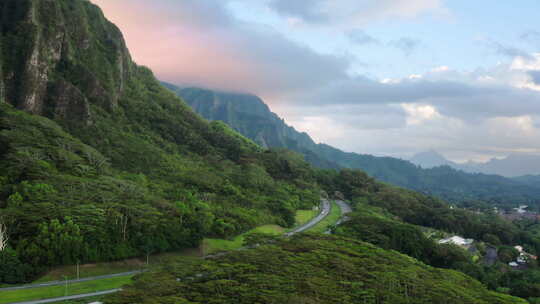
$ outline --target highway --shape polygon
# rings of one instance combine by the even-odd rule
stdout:
[[[311,220],[307,223],[285,234],[288,237],[293,235],[299,233],[303,232],[311,228],[320,222],[329,215],[331,207],[330,201],[326,200],[322,200],[321,209],[321,211],[318,216],[317,216]]]

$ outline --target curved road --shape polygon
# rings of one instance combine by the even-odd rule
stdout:
[[[311,228],[326,218],[329,214],[332,206],[328,200],[322,200],[321,207],[321,213],[307,223],[285,234],[286,237],[303,232]],[[122,289],[113,289],[99,292],[76,295],[65,297],[50,299],[13,303],[10,304],[40,304],[57,302],[67,300],[86,298],[114,293],[119,291]],[[15,287],[1,288],[0,291],[26,289],[49,286],[62,285],[66,283],[65,281],[54,281],[45,283],[19,286]],[[85,278],[77,280],[72,280],[68,281],[69,284],[74,283],[89,281],[100,279],[132,275],[140,273],[142,271],[134,271],[132,272],[120,273],[116,274],[94,277]],[[347,219],[344,215],[353,211],[347,203],[340,201],[336,201],[341,210],[342,217],[336,225],[338,225]]]
[[[350,213],[353,211],[351,206],[347,203],[343,201],[339,200],[336,200],[336,204],[340,207],[341,211],[341,217],[336,224],[336,226],[340,225],[340,224],[349,220],[349,217],[346,216],[346,214]]]
[[[311,228],[320,222],[329,215],[331,209],[331,205],[328,200],[322,200],[321,209],[321,211],[318,216],[317,216],[311,220],[307,223],[285,234],[288,237],[293,235],[299,233],[303,232]]]

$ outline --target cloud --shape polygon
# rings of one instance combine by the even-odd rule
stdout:
[[[125,34],[128,45],[138,63],[152,67],[161,79],[178,84],[195,85],[237,91],[247,91],[267,97],[277,98],[291,92],[316,88],[336,79],[344,79],[351,60],[345,57],[318,53],[306,46],[288,39],[283,35],[268,27],[252,24],[246,24],[234,18],[226,7],[227,1],[209,0],[185,0],[181,1],[165,0],[155,1],[150,5],[144,0],[92,0],[101,6],[108,17],[118,24]]]
[[[405,56],[410,56],[421,44],[420,40],[408,37],[404,37],[397,40],[391,41],[390,40],[389,45],[399,49],[404,52]]]
[[[377,45],[381,43],[380,42],[379,40],[369,35],[364,31],[359,29],[355,29],[347,32],[346,35],[352,42],[358,45],[362,45],[375,44]]]
[[[493,42],[489,47],[506,56],[507,62],[492,67],[469,71],[458,71],[446,66],[431,69],[423,73],[414,70],[414,75],[385,80],[349,74],[352,62],[350,57],[320,53],[269,26],[240,20],[229,9],[229,0],[157,0],[150,3],[145,0],[92,0],[104,9],[106,15],[122,29],[134,58],[137,62],[151,67],[159,78],[174,83],[254,93],[260,95],[289,122],[312,135],[319,140],[352,151],[377,154],[402,155],[435,148],[454,158],[498,156],[517,150],[540,151],[540,54],[529,54],[516,48]],[[274,12],[277,1],[283,6],[277,15],[324,27],[326,31],[345,33],[350,40],[359,45],[376,44],[397,48],[410,55],[421,46],[421,41],[407,37],[383,43],[361,30],[363,23],[385,19],[406,18],[444,10],[443,2],[432,0],[381,0],[377,1],[329,0],[311,0],[312,6],[304,7],[292,0],[287,2],[272,0]],[[537,37],[529,33],[526,39]]]
[[[447,15],[448,12],[444,5],[442,0],[365,0],[361,1],[355,0],[307,0],[303,1],[289,0],[272,0],[268,6],[282,16],[298,18],[308,23],[315,24],[329,24],[338,25],[351,28],[371,22],[389,19],[401,18],[405,19],[412,18],[425,13],[432,13],[440,15]]]
[[[520,36],[520,38],[526,41],[535,46],[540,46],[540,32],[532,30],[524,33]]]
[[[483,119],[502,116],[511,117],[536,113],[540,115],[540,92],[530,88],[532,84],[530,73],[536,76],[535,71],[514,69],[512,63],[489,70],[480,70],[472,72],[460,72],[447,69],[437,69],[415,77],[383,81],[378,81],[363,77],[350,78],[346,80],[336,81],[328,85],[295,98],[299,102],[307,104],[336,104],[347,105],[370,104],[421,104],[434,106],[442,115],[465,120],[477,121]]]
[[[524,58],[528,60],[533,60],[534,58],[526,51],[519,48],[513,46],[509,46],[496,41],[491,40],[487,40],[486,42],[487,46],[491,48],[497,54],[512,58],[519,57]]]
[[[311,23],[323,23],[328,22],[329,16],[321,10],[321,6],[325,0],[305,0],[301,1],[279,0],[274,0],[270,2],[269,6],[277,12],[287,17],[299,18],[304,21]]]
[[[537,85],[540,85],[540,71],[530,71],[528,72],[531,77],[533,82]]]

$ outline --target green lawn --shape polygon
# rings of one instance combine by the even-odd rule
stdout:
[[[309,228],[308,232],[312,232],[321,233],[326,232],[330,226],[335,225],[337,222],[341,217],[341,210],[339,206],[334,202],[333,203],[332,201],[331,206],[330,214],[324,219],[316,225],[310,229]]]
[[[295,219],[296,221],[296,226],[300,226],[305,224],[315,217],[319,214],[319,211],[317,210],[298,210],[296,213]]]
[[[61,297],[65,296],[65,285],[60,285],[58,286],[42,287],[38,288],[0,292],[0,304],[4,304],[16,302],[37,300]],[[131,282],[131,276],[129,277],[122,277],[106,279],[70,284],[68,287],[68,295],[74,295],[87,293],[107,290],[119,288]]]
[[[275,225],[264,225],[251,230],[243,234],[238,236],[231,240],[217,239],[204,239],[202,244],[203,248],[204,255],[215,253],[215,252],[236,250],[242,247],[244,240],[245,236],[251,233],[264,233],[272,235],[280,235],[284,233],[285,229],[279,226]]]

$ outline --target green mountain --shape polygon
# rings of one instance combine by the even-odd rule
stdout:
[[[297,208],[310,208],[319,202],[319,191],[308,165],[297,156],[286,151],[266,151],[219,122],[210,123],[197,115],[175,95],[159,84],[150,70],[132,63],[119,29],[105,19],[100,9],[88,1],[78,0],[35,1],[31,0],[2,0],[0,4],[2,99],[0,106],[0,220],[9,230],[9,246],[6,250],[13,272],[0,273],[0,281],[24,281],[54,265],[122,259],[145,254],[196,246],[204,236],[229,237],[265,223],[292,226]]]
[[[180,96],[198,113],[207,119],[225,122],[234,129],[264,147],[275,147],[291,149],[304,155],[307,161],[318,168],[333,168],[338,167],[359,169],[363,170],[375,178],[396,185],[439,197],[455,203],[478,200],[486,201],[498,205],[514,205],[519,203],[538,204],[540,195],[540,187],[521,183],[519,181],[494,175],[466,173],[447,166],[424,169],[408,161],[389,157],[378,157],[345,152],[325,144],[317,144],[305,133],[301,133],[286,124],[283,119],[272,113],[260,98],[252,95],[220,92],[197,88],[180,88],[167,83],[168,87]]]
[[[116,260],[198,246],[203,237],[229,238],[263,224],[294,225],[296,209],[311,209],[324,193],[342,195],[354,203],[356,212],[364,206],[385,209],[397,222],[392,232],[414,224],[453,232],[458,227],[461,234],[508,245],[518,242],[534,253],[540,252],[540,241],[518,226],[487,215],[479,215],[460,209],[453,209],[438,199],[380,183],[358,170],[315,170],[299,154],[283,149],[264,149],[221,122],[204,120],[179,98],[160,84],[149,69],[136,65],[131,59],[119,30],[105,18],[99,8],[85,0],[1,0],[0,5],[0,81],[1,86],[0,120],[0,283],[18,283],[30,281],[53,266]],[[300,303],[317,303],[312,291],[321,290],[321,299],[328,299],[337,291],[342,304],[359,298],[395,299],[406,290],[412,299],[426,302],[441,299],[443,293],[456,304],[459,299],[477,303],[524,303],[518,299],[488,291],[477,281],[463,274],[428,267],[413,258],[386,251],[351,239],[315,236],[283,241],[259,249],[227,256],[206,270],[213,278],[208,285],[188,284],[191,294],[186,294],[174,276],[161,272],[155,301],[135,298],[143,285],[135,285],[126,291],[129,303],[182,303],[184,295],[192,302],[211,303],[221,294],[231,296],[266,293],[279,303],[291,284],[298,286],[286,296],[297,296]],[[421,259],[429,254],[430,246],[418,247],[419,255],[406,248],[371,240],[382,247],[401,251]],[[339,233],[358,239],[364,226],[348,227]],[[532,283],[523,285],[530,289],[514,292],[525,297],[539,296]],[[443,252],[443,259],[457,262],[442,266],[454,268],[459,259]],[[491,288],[506,287],[505,282],[517,280],[495,280]],[[280,263],[275,264],[279,251],[289,252]],[[256,268],[254,260],[263,261],[267,268]],[[278,253],[272,260],[266,252],[268,248]],[[329,271],[327,276],[318,270],[322,266]],[[400,281],[405,275],[413,281]],[[383,290],[394,285],[395,290]]]
[[[211,121],[222,121],[238,132],[251,139],[264,148],[285,148],[302,153],[307,161],[318,168],[335,169],[341,168],[338,164],[321,157],[312,151],[316,145],[307,133],[301,133],[286,124],[284,120],[271,111],[267,105],[258,97],[246,94],[219,92],[196,88],[181,89],[171,84],[162,83],[168,88],[174,91],[188,103],[198,114]]]

